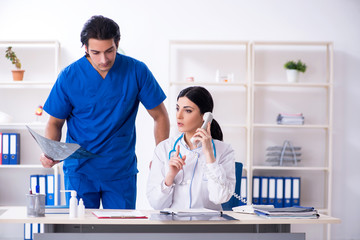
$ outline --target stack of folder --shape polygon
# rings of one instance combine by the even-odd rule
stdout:
[[[53,174],[45,175],[34,174],[30,176],[30,189],[32,193],[36,193],[36,186],[39,186],[39,193],[41,194],[45,194],[46,196],[45,204],[48,206],[54,206],[55,204],[55,181],[54,176]],[[24,240],[33,240],[33,237],[35,233],[44,233],[44,224],[36,223],[25,223],[24,226]],[[57,194],[58,198],[58,204],[60,204],[60,193],[58,192]],[[59,180],[58,190],[59,192],[60,187],[60,182]],[[60,180],[60,175],[59,178]]]
[[[305,207],[297,206],[293,207],[277,208],[263,208],[254,206],[254,212],[259,216],[265,217],[268,218],[303,218],[311,218],[311,219],[320,217],[319,216],[318,211],[312,207]]]
[[[55,205],[55,181],[54,176],[53,174],[43,175],[34,174],[30,176],[30,188],[32,192],[32,193],[36,193],[36,188],[37,184],[39,186],[40,194],[45,194],[46,196],[46,203],[44,204],[51,206]],[[56,195],[58,196],[58,202],[60,206],[60,192],[59,194],[60,186],[60,180],[58,183],[58,188],[57,186],[58,191]],[[60,179],[60,175],[59,178],[57,179]]]
[[[277,208],[296,206],[300,206],[300,185],[301,181],[300,177],[273,177],[257,176],[253,176],[253,190],[252,203],[256,205],[265,205],[269,204],[273,205]]]
[[[302,113],[297,113],[293,114],[287,113],[279,113],[277,117],[277,122],[278,124],[289,125],[303,125],[304,123],[304,117]]]
[[[20,162],[20,134],[18,133],[4,133],[0,132],[0,164],[7,165],[12,165],[19,164]]]
[[[289,141],[288,140],[284,141],[283,146],[271,146],[266,149],[267,153],[266,155],[267,157],[266,161],[272,163],[272,165],[277,165],[281,166],[287,164],[291,164],[296,166],[297,164],[301,159],[300,160],[301,152],[300,154],[301,147],[297,147],[292,145],[293,144]]]
[[[24,226],[24,240],[31,240],[35,239],[33,238],[34,234],[39,233],[44,233],[44,224],[36,223],[25,223]]]

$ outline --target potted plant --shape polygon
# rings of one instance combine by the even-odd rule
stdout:
[[[307,67],[305,63],[301,62],[301,60],[296,61],[298,62],[293,61],[289,61],[284,64],[284,68],[286,69],[287,74],[287,78],[288,82],[297,82],[298,80],[298,76],[299,72],[305,73]]]
[[[8,59],[15,65],[16,69],[14,70],[12,70],[13,80],[17,81],[21,81],[23,80],[24,70],[21,69],[21,64],[19,59],[16,55],[14,51],[13,51],[11,46],[9,46],[6,51],[6,53],[5,57]]]

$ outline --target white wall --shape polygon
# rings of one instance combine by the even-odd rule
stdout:
[[[306,0],[300,1],[278,0],[256,0],[252,1],[238,0],[184,0],[180,1],[170,0],[113,0],[91,1],[56,0],[52,1],[0,0],[0,39],[58,39],[61,43],[61,68],[82,56],[84,50],[80,48],[79,34],[84,23],[91,15],[101,14],[113,19],[120,25],[122,36],[120,44],[127,54],[143,61],[147,64],[166,91],[168,76],[168,40],[173,39],[226,40],[278,40],[311,41],[333,41],[335,53],[334,67],[335,71],[334,149],[334,164],[333,215],[340,218],[342,223],[332,227],[332,239],[360,239],[360,209],[359,205],[360,195],[360,176],[358,172],[360,167],[359,115],[359,95],[360,85],[356,70],[360,65],[360,0]],[[154,145],[151,120],[142,107],[137,120],[138,144],[142,148],[138,153],[139,164],[138,201],[137,205],[140,209],[149,207],[144,194],[148,165],[152,155]]]

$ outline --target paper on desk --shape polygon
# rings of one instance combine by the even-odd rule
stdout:
[[[97,157],[98,155],[92,153],[88,151],[83,148],[78,144],[72,143],[65,143],[48,139],[40,135],[31,129],[30,127],[26,126],[28,130],[33,137],[36,141],[43,152],[47,157],[53,160],[58,160],[60,161],[68,159],[80,159]]]
[[[163,210],[159,212],[161,213],[172,214],[180,216],[197,216],[202,215],[215,216],[219,216],[223,213],[220,211],[218,211],[204,208],[200,208],[182,209],[178,209],[166,208]]]
[[[257,215],[265,217],[274,218],[318,218],[319,216],[318,211],[312,207],[307,207],[297,206],[280,208],[266,209],[262,208],[258,208],[254,205],[254,211]]]
[[[93,211],[92,213],[98,218],[147,218],[147,216],[138,211],[134,210],[136,211]]]

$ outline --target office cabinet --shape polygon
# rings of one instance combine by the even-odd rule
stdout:
[[[39,159],[41,152],[35,141],[28,132],[25,126],[27,125],[43,135],[48,115],[44,112],[41,116],[37,116],[35,112],[39,105],[43,105],[56,79],[59,69],[59,53],[60,45],[58,41],[0,41],[0,50],[5,56],[5,51],[8,46],[12,46],[13,50],[22,63],[22,68],[25,72],[23,81],[12,81],[11,71],[14,67],[9,60],[4,57],[0,58],[0,112],[6,113],[10,117],[9,121],[4,122],[0,122],[0,132],[7,133],[20,133],[20,165],[0,165],[0,182],[5,184],[0,184],[0,205],[25,205],[26,201],[25,194],[29,192],[29,179],[31,174],[58,174],[58,165],[52,169],[46,169],[41,166]],[[56,178],[56,183],[60,180]],[[10,192],[9,189],[15,189]]]
[[[171,135],[177,134],[176,117],[176,108],[177,96],[181,90],[189,86],[200,85],[209,90],[213,97],[214,101],[214,119],[220,123],[224,136],[224,141],[231,143],[235,151],[237,161],[242,162],[245,169],[250,149],[247,143],[250,136],[250,90],[249,73],[250,69],[249,62],[250,53],[249,42],[243,41],[171,41],[169,51],[169,73],[168,106],[167,104],[171,125]],[[224,106],[230,106],[226,109]]]
[[[331,42],[273,42],[250,41],[246,42],[226,41],[170,41],[170,56],[169,111],[171,120],[175,120],[175,111],[176,96],[183,87],[194,85],[200,85],[205,87],[212,93],[215,103],[214,115],[222,127],[225,141],[231,144],[236,153],[236,160],[244,164],[244,174],[249,180],[256,176],[301,177],[301,205],[314,207],[322,213],[331,215],[332,165],[332,126],[333,92],[333,51]],[[301,160],[294,166],[289,164],[282,166],[266,161],[267,153],[266,149],[271,146],[282,146],[285,141],[290,141],[293,145],[301,147]],[[308,65],[305,73],[300,73],[300,78],[298,82],[287,82],[284,64],[290,60],[300,60]],[[302,113],[305,118],[304,125],[279,125],[276,120],[279,113]],[[247,196],[252,196],[252,181],[247,181]],[[230,81],[222,82],[224,74],[230,73]],[[329,226],[324,231],[323,238],[329,238]],[[252,203],[252,198],[248,199],[248,203]]]

